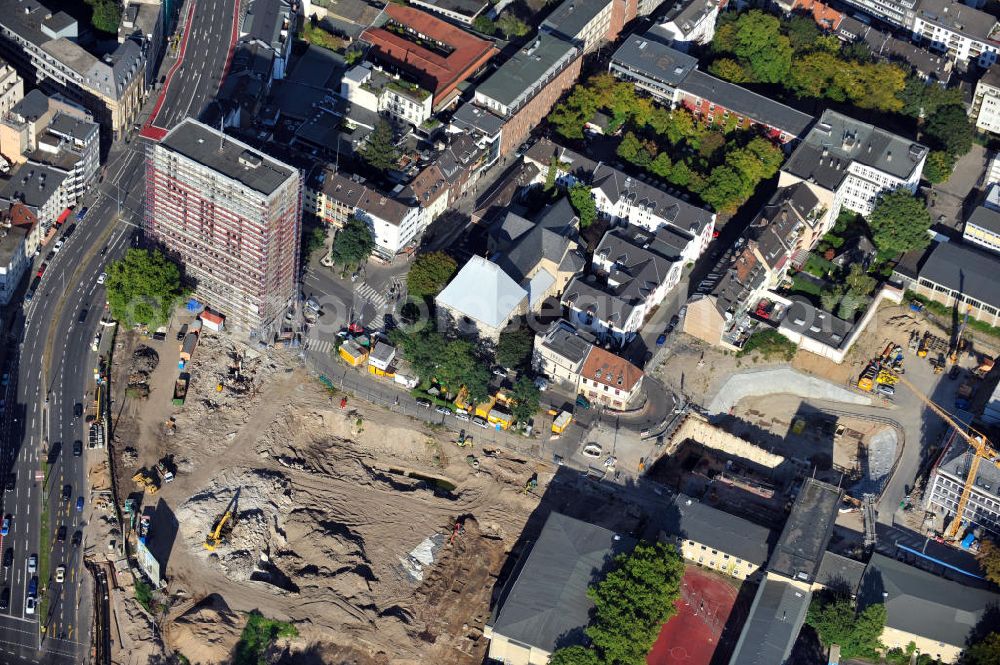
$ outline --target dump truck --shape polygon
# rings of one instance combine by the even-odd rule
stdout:
[[[978,366],[973,369],[973,373],[978,377],[982,378],[993,369],[995,362],[993,358],[986,355],[981,355]]]
[[[187,373],[181,373],[175,381],[175,385],[172,402],[175,406],[180,406],[184,404],[190,379],[190,375]]]
[[[857,384],[858,388],[867,392],[873,390],[878,373],[876,365],[874,363],[867,366],[860,376]]]
[[[164,462],[161,461],[156,464],[156,469],[162,479],[164,483],[170,483],[174,480],[174,476],[173,472],[169,470]]]
[[[572,414],[567,411],[562,411],[553,421],[551,428],[551,431],[556,434],[560,434],[566,430],[566,429],[572,421]]]

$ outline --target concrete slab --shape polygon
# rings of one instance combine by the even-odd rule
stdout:
[[[821,379],[806,375],[789,368],[778,368],[744,372],[733,375],[723,385],[707,407],[707,411],[711,414],[728,413],[733,406],[746,397],[779,394],[790,394],[809,399],[820,399],[859,405],[872,405],[871,397],[859,394]]]

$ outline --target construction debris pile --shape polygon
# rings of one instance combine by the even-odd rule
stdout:
[[[127,386],[131,396],[144,398],[149,396],[149,382],[150,376],[159,363],[159,354],[149,346],[139,345],[134,351],[129,361]]]

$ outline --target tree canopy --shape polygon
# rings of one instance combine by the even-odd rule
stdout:
[[[996,632],[991,632],[982,640],[974,644],[970,645],[962,661],[962,665],[995,665],[1000,662],[1000,633]],[[569,661],[566,665],[575,665],[574,661]],[[583,665],[587,665],[587,661],[578,661]]]
[[[496,28],[505,35],[506,38],[517,37],[521,37],[528,34],[530,30],[529,26],[519,18],[510,12],[503,12],[496,21]]]
[[[873,58],[871,52],[863,42],[844,46],[835,35],[822,35],[810,16],[797,16],[781,19],[756,10],[741,13],[731,12],[720,17],[712,47],[715,58],[707,68],[716,76],[735,83],[762,83],[780,86],[797,98],[822,99],[849,103],[854,107],[902,114],[915,118],[933,114],[939,107],[961,103],[961,91],[926,83],[903,64]]]
[[[807,612],[806,622],[815,629],[824,645],[839,644],[843,658],[872,657],[880,646],[880,637],[885,626],[886,612],[884,604],[874,604],[867,607],[860,612],[856,612],[853,602],[848,596],[828,593],[816,594]]]
[[[933,147],[947,152],[956,157],[963,155],[970,150],[973,142],[974,128],[962,106],[958,105],[948,105],[938,109],[928,117],[925,133],[926,137]]]
[[[549,665],[602,665],[598,657],[596,652],[583,646],[571,646],[565,648],[559,649],[552,654],[549,661]]]
[[[980,544],[980,549],[977,555],[978,561],[987,579],[996,584],[1000,584],[1000,549],[994,541],[987,539],[983,539]]]
[[[430,382],[433,378],[446,387],[452,395],[456,395],[461,385],[466,386],[471,399],[476,402],[484,401],[489,395],[488,386],[490,375],[487,364],[477,357],[474,346],[468,341],[459,339],[450,340],[432,328],[428,327],[418,332],[407,333],[397,328],[390,333],[390,339],[396,344],[400,346],[411,365],[424,382]]]
[[[568,194],[570,203],[579,218],[581,228],[587,228],[596,221],[597,215],[596,205],[590,187],[582,183],[576,183],[569,190]]]
[[[923,173],[924,178],[933,184],[940,183],[947,181],[953,171],[956,161],[956,157],[944,150],[932,150],[929,154],[925,162]]]
[[[889,254],[897,254],[926,247],[930,241],[928,231],[931,225],[931,217],[924,203],[904,188],[885,195],[879,200],[868,219],[874,243],[880,251]]]
[[[500,334],[496,351],[496,360],[499,365],[508,369],[520,369],[525,367],[530,363],[534,340],[534,335],[529,329],[520,328],[515,330],[505,331]]]
[[[454,259],[443,252],[436,251],[418,255],[410,269],[407,275],[407,289],[409,294],[415,297],[424,298],[436,296],[444,287],[457,270],[457,264]]]
[[[87,0],[87,2],[92,8],[92,12],[91,23],[95,29],[105,33],[113,34],[117,34],[121,18],[121,8],[116,0]]]
[[[684,563],[674,547],[658,542],[654,544],[639,543],[631,553],[619,555],[615,561],[615,568],[602,580],[588,590],[588,595],[594,603],[594,618],[586,631],[602,662],[617,665],[645,665],[647,655],[658,637],[662,625],[676,613],[675,602],[680,594],[680,584],[684,571]]]
[[[332,246],[331,255],[333,262],[338,265],[346,267],[355,267],[360,265],[368,259],[374,248],[375,243],[370,229],[364,221],[352,216],[337,233]]]
[[[792,62],[792,47],[789,38],[781,33],[781,23],[778,18],[759,10],[752,10],[742,14],[734,21],[723,23],[717,30],[711,47],[716,53],[731,54],[753,80],[766,83],[781,83],[787,78]]]
[[[108,264],[106,284],[107,297],[112,317],[130,326],[144,324],[152,328],[164,325],[169,318],[172,309],[184,295],[181,283],[181,272],[178,266],[159,250],[132,249],[128,250],[123,258]]]
[[[394,168],[398,165],[400,154],[395,142],[393,128],[386,119],[380,119],[373,130],[369,135],[365,144],[359,151],[362,158],[370,167],[380,172],[384,173]]]
[[[514,385],[512,393],[512,397],[514,402],[511,411],[516,423],[525,423],[539,411],[540,407],[540,391],[531,379],[526,376],[521,376]]]

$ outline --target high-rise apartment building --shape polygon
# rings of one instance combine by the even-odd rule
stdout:
[[[202,123],[189,118],[172,129],[160,142],[147,150],[146,231],[183,263],[186,278],[194,286],[196,297],[207,306],[226,315],[229,326],[235,324],[253,333],[264,334],[295,293],[298,270],[298,253],[302,204],[300,172]]]

